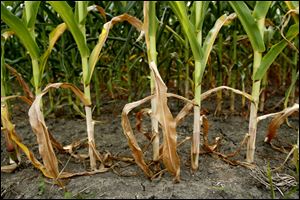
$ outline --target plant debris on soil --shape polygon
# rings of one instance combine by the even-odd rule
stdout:
[[[233,162],[227,162],[216,154],[206,153],[202,147],[199,163],[199,170],[191,172],[190,161],[191,140],[187,140],[178,146],[181,168],[180,182],[176,184],[172,182],[173,177],[167,172],[161,174],[161,176],[151,181],[147,178],[139,167],[133,162],[113,161],[115,165],[109,171],[92,175],[74,177],[64,180],[65,185],[64,189],[54,184],[52,180],[47,178],[29,162],[22,152],[22,164],[12,173],[1,173],[1,198],[31,198],[35,199],[46,198],[141,198],[149,199],[162,198],[172,199],[179,198],[249,198],[260,199],[273,197],[267,177],[264,177],[264,171],[269,165],[272,170],[281,165],[285,160],[293,144],[297,143],[298,132],[285,123],[281,125],[274,140],[273,145],[279,147],[282,151],[275,150],[270,144],[264,142],[265,135],[271,118],[259,122],[256,142],[255,159],[255,171],[240,165],[233,165],[238,161],[245,161],[246,149],[244,145],[238,154],[229,159]],[[121,112],[127,101],[123,100],[114,101],[103,100],[100,116],[93,115],[98,122],[95,126],[95,138],[97,150],[104,155],[106,153],[116,157],[133,158],[121,125]],[[217,152],[228,154],[236,151],[248,130],[248,115],[243,116],[237,100],[236,113],[230,113],[228,108],[229,102],[223,102],[223,112],[218,116],[214,116],[214,95],[203,102],[209,124],[208,138],[211,143],[216,137],[220,137],[220,145]],[[85,119],[72,115],[68,111],[68,106],[62,106],[61,109],[57,109],[46,118],[46,125],[56,139],[65,146],[72,142],[86,139],[86,128]],[[289,159],[280,171],[272,173],[275,194],[275,198],[288,198],[299,199],[299,180],[292,180],[296,169]],[[40,159],[36,138],[30,126],[28,116],[28,106],[16,101],[13,105],[12,121],[15,125],[16,130],[24,142],[34,153],[37,159]],[[76,159],[67,154],[57,154],[61,169],[71,172],[89,171],[89,161]],[[191,112],[177,128],[179,142],[192,135],[193,129],[193,116]],[[3,138],[1,135],[1,166],[9,164]],[[183,106],[176,100],[170,99],[168,103],[173,113],[178,112]],[[299,117],[293,114],[288,120],[293,127],[299,128]],[[135,114],[142,108],[137,108],[128,115],[133,127],[136,122]],[[142,142],[141,147],[147,146],[145,137],[134,129],[136,137]],[[151,130],[150,119],[143,117],[142,128]],[[87,153],[87,147],[77,148],[78,153]],[[266,107],[271,108],[277,98],[273,98],[274,102],[269,101]],[[291,184],[275,184],[289,180]],[[146,154],[151,154],[151,148],[149,148]],[[203,141],[201,136],[201,146]]]

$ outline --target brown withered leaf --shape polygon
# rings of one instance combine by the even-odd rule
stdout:
[[[144,133],[144,131],[142,129],[142,117],[146,114],[150,114],[151,110],[152,109],[146,108],[144,109],[143,109],[136,113],[135,118],[136,116],[136,128],[138,132]]]
[[[37,137],[37,141],[39,146],[39,152],[43,160],[43,163],[45,167],[47,172],[51,177],[56,179],[57,178],[59,173],[58,166],[58,162],[50,140],[49,133],[45,123],[43,114],[40,109],[41,105],[42,94],[38,95],[30,108],[28,113],[31,126],[33,130]]]
[[[274,117],[271,121],[268,127],[267,133],[265,138],[265,142],[266,142],[270,143],[272,139],[276,137],[276,134],[277,130],[280,126],[285,120],[286,118],[295,112],[299,112],[299,104],[295,103],[294,105],[283,110],[283,112]]]
[[[177,153],[177,139],[176,126],[176,122],[171,113],[167,104],[167,88],[162,80],[155,63],[151,61],[150,68],[154,75],[155,79],[155,96],[157,104],[156,112],[152,114],[157,117],[157,119],[161,125],[163,134],[163,149],[162,156],[163,162],[168,171],[175,177],[175,181],[179,181],[180,177],[180,161],[179,157]]]
[[[132,16],[125,13],[125,14],[120,15],[112,18],[111,21],[108,22],[104,24],[102,31],[99,37],[98,42],[94,48],[90,56],[89,61],[89,65],[91,69],[91,71],[89,74],[88,81],[91,80],[94,68],[99,58],[99,55],[104,44],[108,36],[110,29],[117,23],[121,22],[126,21],[136,28],[140,31],[143,30],[143,24],[140,20],[135,17]]]
[[[32,102],[34,98],[34,96],[30,89],[28,85],[24,80],[20,74],[12,67],[9,65],[5,63],[5,67],[17,78],[18,83],[19,83],[21,87],[22,85],[23,90],[25,93],[28,100]]]
[[[149,168],[146,163],[144,159],[143,153],[137,142],[137,141],[133,133],[133,131],[130,125],[130,122],[127,115],[130,111],[136,107],[137,107],[154,98],[154,94],[141,100],[134,102],[126,104],[123,109],[122,114],[122,124],[123,132],[127,139],[129,146],[131,150],[136,163],[141,168],[148,178],[150,178],[153,176],[153,172]]]
[[[55,153],[53,149],[48,130],[47,126],[46,126],[43,114],[41,111],[41,104],[42,96],[46,94],[50,88],[68,88],[72,90],[81,100],[85,105],[90,105],[90,102],[79,89],[71,84],[67,83],[53,83],[55,84],[50,84],[38,95],[36,97],[33,103],[28,112],[29,118],[30,123],[33,130],[37,137],[37,141],[39,146],[39,152],[43,160],[44,167],[47,175],[51,178],[58,179],[59,171],[58,166],[58,162]],[[62,177],[64,176],[59,176]]]
[[[154,95],[149,96],[141,100],[127,104],[124,106],[122,114],[122,123],[123,131],[128,141],[129,146],[132,152],[134,158],[139,167],[143,170],[147,177],[152,179],[154,176],[154,172],[149,168],[144,159],[143,152],[139,146],[131,128],[129,120],[127,115],[131,110],[140,105],[152,99],[153,98],[157,98],[158,103],[156,112],[151,114],[156,118],[161,125],[163,132],[163,143],[160,147],[160,159],[162,158],[164,164],[167,170],[175,177],[174,181],[179,181],[180,177],[180,161],[176,151],[178,145],[177,142],[176,125],[185,115],[178,116],[174,119],[168,107],[167,102],[167,97],[175,97],[182,100],[186,101],[193,106],[193,102],[181,96],[171,93],[167,93],[167,88],[163,82],[160,76],[156,66],[154,62],[151,62],[150,67],[154,75],[155,80],[156,88]]]
[[[3,102],[14,98],[18,98],[21,99],[21,100],[29,105],[32,105],[32,100],[29,99],[25,96],[16,95],[13,95],[9,96],[1,97],[1,102]]]
[[[14,126],[9,119],[8,112],[8,111],[4,104],[1,109],[1,118],[3,125],[8,133],[11,140],[24,152],[27,157],[35,167],[42,171],[43,174],[47,177],[52,178],[52,176],[46,171],[44,166],[35,158],[33,153],[31,152],[27,146],[22,143],[20,138],[15,131]]]
[[[186,104],[177,115],[175,119],[177,126],[185,116],[190,113],[190,111],[193,107],[195,104],[194,100],[191,101],[177,95],[171,94],[172,93],[167,93],[167,96],[170,97],[172,96],[183,100],[188,102]],[[241,95],[245,97],[250,101],[254,101],[253,100],[252,96],[246,93],[236,89],[226,86],[221,86],[214,88],[205,92],[201,94],[201,101],[205,100],[207,98],[214,93],[215,93],[218,91],[225,89],[230,90],[235,93]],[[205,109],[204,112],[205,114]]]

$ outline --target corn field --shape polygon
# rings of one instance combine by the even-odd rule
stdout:
[[[299,35],[299,3],[294,1],[102,1],[1,1],[1,198],[10,198],[132,198],[299,198]]]

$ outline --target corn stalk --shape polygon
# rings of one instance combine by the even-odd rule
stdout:
[[[156,38],[157,26],[155,9],[155,5],[156,3],[152,1],[144,1],[144,25],[145,37],[147,48],[148,59],[148,63],[154,62],[157,66]],[[158,161],[159,157],[159,141],[158,122],[156,118],[152,115],[151,120],[152,127],[153,143],[153,159],[154,161]],[[153,71],[151,69],[151,81],[150,79],[151,94],[155,94],[155,84]],[[151,107],[152,113],[156,113],[157,103],[157,98],[153,98],[152,100],[151,98]]]

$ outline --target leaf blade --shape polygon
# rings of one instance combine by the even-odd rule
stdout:
[[[265,47],[264,42],[259,30],[257,23],[256,24],[255,19],[251,14],[251,12],[247,6],[244,2],[240,2],[230,1],[229,2],[231,6],[237,14],[243,26],[243,27],[247,34],[252,45],[253,49],[259,52],[263,52],[265,51]]]
[[[254,75],[254,80],[257,81],[257,80],[261,80],[271,65],[277,57],[288,44],[288,42],[284,39],[281,40],[281,41],[271,47],[271,48],[268,52],[262,59],[260,66]],[[293,24],[289,29],[286,38],[290,41],[294,38],[299,34],[299,24]]]

